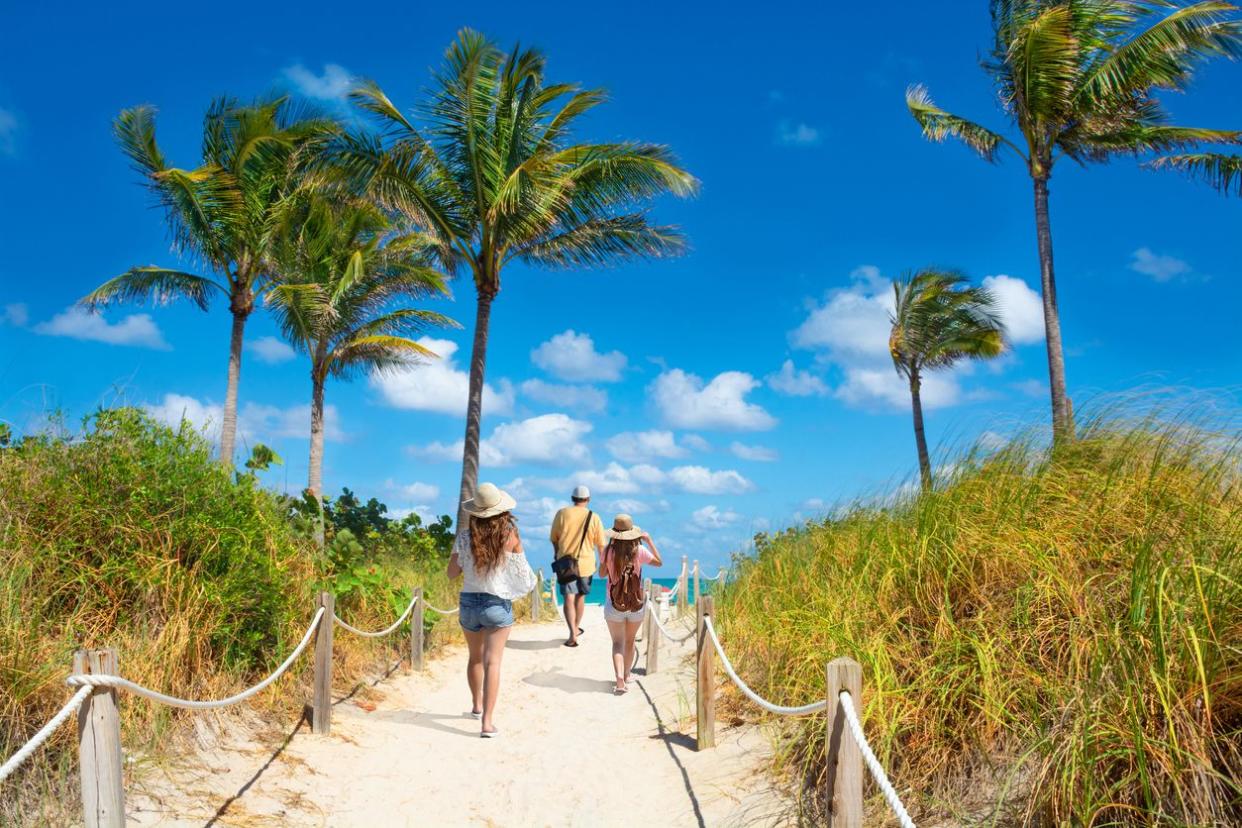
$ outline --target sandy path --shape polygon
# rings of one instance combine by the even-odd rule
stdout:
[[[516,626],[505,657],[497,722],[501,739],[480,740],[478,722],[463,715],[470,708],[460,647],[432,663],[425,674],[394,674],[361,701],[345,700],[335,707],[332,736],[315,737],[303,726],[275,757],[271,748],[237,746],[190,758],[169,769],[146,774],[129,801],[131,824],[147,826],[247,826],[292,825],[357,826],[625,826],[651,822],[672,826],[778,825],[781,806],[761,769],[767,754],[766,740],[754,730],[720,728],[716,750],[694,752],[692,642],[677,646],[662,641],[660,670],[654,677],[641,676],[626,696],[613,696],[607,631],[599,607],[589,607],[580,648],[564,648],[564,623]]]

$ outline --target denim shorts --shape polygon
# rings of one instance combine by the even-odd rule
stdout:
[[[514,618],[511,601],[486,593],[461,592],[459,599],[459,622],[462,628],[469,632],[478,632],[486,628],[502,628],[514,625]]]
[[[577,595],[581,595],[585,596],[589,594],[593,580],[593,575],[563,584],[559,585],[561,596]]]

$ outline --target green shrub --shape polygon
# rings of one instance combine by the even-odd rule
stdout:
[[[860,505],[796,531],[761,539],[717,604],[722,638],[744,677],[763,695],[789,705],[823,696],[825,661],[840,654],[854,657],[864,665],[865,730],[918,819],[961,823],[1053,825],[1220,825],[1242,823],[1242,454],[1232,436],[1150,419],[1133,426],[1101,420],[1084,426],[1079,440],[1050,454],[1030,440],[1019,440],[998,452],[972,452],[937,490],[879,505]],[[781,766],[803,779],[808,821],[814,821],[823,781],[824,719],[782,720]],[[884,802],[875,799],[869,813],[888,814]]]

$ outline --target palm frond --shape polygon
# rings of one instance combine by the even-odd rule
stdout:
[[[907,90],[906,101],[910,113],[922,128],[925,138],[940,143],[951,137],[961,141],[988,161],[994,161],[998,148],[1006,141],[1002,136],[971,121],[951,114],[934,105],[926,86],[914,85]]]
[[[687,245],[684,235],[677,227],[650,225],[643,214],[631,214],[608,218],[592,219],[515,250],[513,255],[529,263],[557,268],[607,266],[627,257],[660,258],[679,255],[685,251]]]
[[[1236,195],[1242,196],[1242,155],[1230,155],[1214,153],[1200,153],[1167,156],[1156,159],[1149,165],[1154,168],[1168,168],[1177,170],[1187,175],[1204,181],[1226,195],[1232,189]]]
[[[212,279],[184,272],[152,266],[132,268],[128,271],[106,282],[81,299],[78,303],[91,307],[100,307],[111,303],[151,301],[156,304],[165,304],[178,299],[188,300],[203,310],[207,310],[211,298],[217,292],[227,298],[229,290]]]

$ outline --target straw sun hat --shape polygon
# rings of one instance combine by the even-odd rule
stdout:
[[[516,505],[515,499],[507,493],[491,483],[483,483],[478,486],[474,497],[463,502],[463,509],[472,516],[480,518],[492,517],[512,510]]]
[[[614,519],[614,523],[609,533],[613,539],[630,540],[641,538],[643,534],[641,528],[634,525],[632,517],[630,515],[622,513],[617,515]]]

